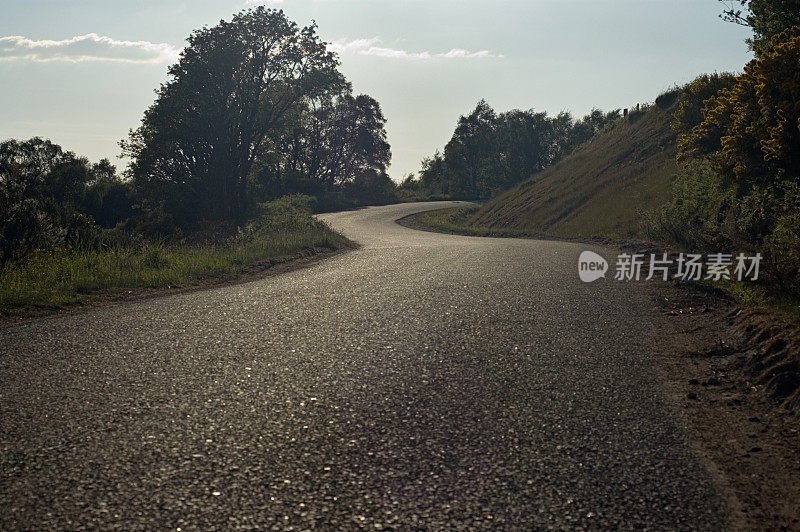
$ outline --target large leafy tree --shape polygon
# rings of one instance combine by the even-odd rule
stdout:
[[[336,57],[317,36],[315,25],[300,28],[280,11],[260,7],[236,14],[230,22],[222,21],[216,26],[195,31],[190,37],[178,63],[169,69],[170,80],[159,89],[157,100],[145,113],[141,126],[122,143],[123,152],[133,159],[129,172],[138,188],[151,203],[161,202],[180,224],[189,226],[202,219],[245,221],[250,201],[248,178],[254,163],[271,133],[280,127],[283,118],[300,100],[342,90],[347,84],[337,69],[339,63]]]
[[[470,114],[460,117],[452,138],[445,147],[445,159],[455,179],[451,191],[459,196],[477,198],[490,196],[493,172],[499,165],[498,140],[496,132],[497,115],[485,100],[481,100]]]
[[[348,90],[334,97],[306,101],[291,112],[286,128],[278,133],[273,143],[279,155],[268,170],[273,179],[297,179],[313,183],[317,188],[330,191],[353,182],[356,177],[365,173],[386,174],[391,157],[390,147],[386,139],[385,118],[377,101],[366,95],[352,96]]]

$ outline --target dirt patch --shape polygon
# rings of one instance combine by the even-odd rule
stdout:
[[[800,392],[798,388],[798,364],[800,357],[800,326],[788,318],[766,309],[743,308],[736,305],[720,291],[662,287],[653,289],[663,314],[651,340],[663,378],[671,394],[670,398],[683,420],[685,429],[697,452],[731,501],[735,528],[745,530],[800,530]]]
[[[33,307],[22,309],[25,315],[18,317],[0,316],[0,328],[16,325],[32,320],[100,306],[186,293],[249,282],[311,266],[327,258],[352,250],[356,245],[335,250],[327,248],[312,248],[296,253],[262,260],[252,264],[240,273],[196,279],[190,284],[157,288],[144,288],[124,289],[83,295],[80,301],[60,307]]]

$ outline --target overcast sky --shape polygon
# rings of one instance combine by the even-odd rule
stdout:
[[[370,94],[382,104],[393,154],[391,176],[397,180],[419,169],[419,161],[446,144],[460,115],[468,113],[482,97],[499,112],[515,108],[584,114],[594,107],[608,110],[653,100],[663,90],[709,71],[739,71],[751,57],[744,42],[748,30],[717,19],[722,4],[714,0],[279,0],[270,2],[211,0],[0,0],[0,139],[43,136],[95,161],[106,156],[119,165],[117,142],[138,125],[143,112],[154,100],[153,90],[166,80],[167,66],[175,61],[189,32],[258,3],[280,8],[301,26],[316,19],[320,35],[340,53],[343,71],[357,92]]]

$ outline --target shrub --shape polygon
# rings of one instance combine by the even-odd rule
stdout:
[[[90,218],[78,212],[70,205],[62,205],[53,200],[30,198],[17,198],[9,200],[8,195],[0,193],[0,264],[22,260],[31,253],[37,250],[47,251],[60,248],[85,249],[96,246],[100,237],[100,230]]]
[[[673,106],[675,102],[679,99],[684,89],[678,88],[673,88],[658,96],[655,100],[656,106],[661,109],[668,109]]]
[[[789,182],[768,186],[761,185],[746,187],[716,171],[713,164],[707,160],[697,160],[684,167],[672,185],[672,200],[664,209],[645,221],[645,234],[654,239],[671,241],[692,252],[760,252],[763,258],[762,279],[785,293],[800,296],[800,184]]]
[[[788,292],[795,294],[800,294],[800,209],[790,214],[786,214],[777,219],[774,230],[767,240],[767,249],[770,269],[774,274],[782,288]]]
[[[317,204],[317,199],[311,196],[297,194],[282,197],[259,206],[259,215],[240,231],[240,238],[251,238],[256,235],[266,233],[273,234],[317,228],[323,224],[311,216]]]
[[[175,243],[182,239],[183,235],[182,231],[176,224],[173,216],[158,208],[145,211],[139,211],[136,216],[129,218],[115,227],[113,232],[116,238],[122,241],[131,240],[137,240]]]
[[[681,135],[678,142],[678,161],[694,161],[673,184],[673,200],[664,210],[654,227],[662,234],[684,245],[698,245],[703,249],[760,251],[764,258],[764,276],[773,286],[796,296],[800,294],[800,126],[800,27],[776,35],[771,45],[746,66],[743,75],[736,77],[726,74],[699,77],[684,89],[673,126]]]
[[[708,161],[696,161],[684,168],[672,184],[672,200],[661,212],[657,213],[645,231],[652,238],[675,242],[688,249],[713,250],[721,250],[730,248],[732,240],[725,230],[730,221],[731,211],[735,195],[734,191],[712,167]]]
[[[730,88],[736,83],[736,75],[729,73],[715,73],[701,75],[682,88],[679,99],[678,107],[675,113],[672,127],[679,135],[686,136],[691,134],[693,130],[703,122],[704,117],[703,112],[707,104],[713,100],[721,90]],[[687,140],[681,139],[678,144],[686,146]]]
[[[719,172],[732,178],[751,183],[769,183],[800,178],[800,68],[800,28],[783,33],[775,38],[775,46],[745,66],[745,71],[730,88],[724,88],[706,102],[702,110],[702,121],[679,141],[679,152],[682,159],[695,156],[711,156]],[[683,124],[680,116],[676,115],[676,126],[684,130],[689,124]]]

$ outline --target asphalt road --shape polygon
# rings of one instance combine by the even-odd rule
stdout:
[[[450,529],[633,528],[714,530],[724,528],[725,509],[706,473],[693,456],[665,402],[643,334],[658,316],[642,290],[616,282],[580,283],[576,259],[585,246],[550,241],[474,238],[413,231],[393,223],[399,216],[441,204],[408,204],[326,215],[326,220],[364,247],[304,269],[240,285],[97,308],[0,329],[0,529],[225,530],[229,529]]]

